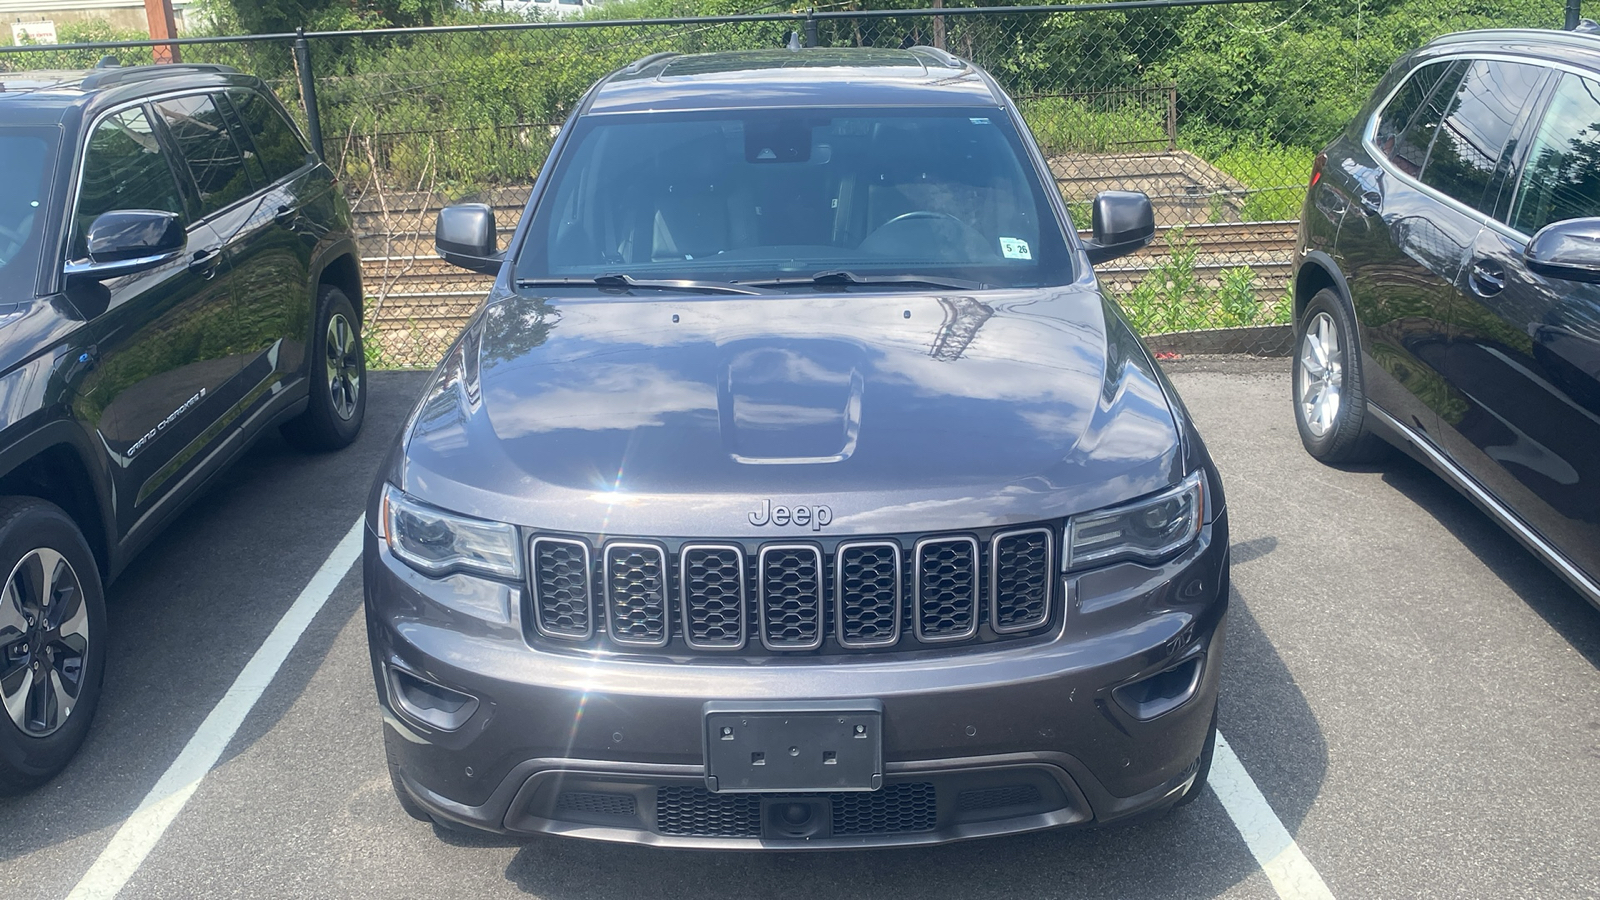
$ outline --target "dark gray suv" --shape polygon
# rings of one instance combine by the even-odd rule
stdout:
[[[470,204],[441,211],[437,243],[446,260],[499,275],[494,288],[445,359],[379,475],[370,501],[364,563],[369,635],[391,773],[400,802],[416,817],[485,829],[692,847],[857,847],[928,843],[1118,819],[1183,803],[1202,791],[1214,742],[1229,570],[1222,484],[1181,402],[1095,279],[1092,264],[1144,246],[1154,229],[1144,195],[1108,192],[1095,201],[1093,241],[1080,241],[1014,105],[985,73],[938,50],[810,50],[648,57],[602,80],[563,128],[507,251],[499,251],[491,209]]]

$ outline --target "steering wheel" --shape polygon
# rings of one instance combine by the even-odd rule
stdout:
[[[968,224],[958,217],[952,214],[940,211],[926,210],[917,210],[898,215],[879,226],[878,231],[904,221],[928,219],[947,219],[964,228],[971,228]]]

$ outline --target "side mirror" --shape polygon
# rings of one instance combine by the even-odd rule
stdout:
[[[497,274],[503,260],[503,254],[498,251],[495,216],[491,207],[482,203],[469,203],[450,206],[441,209],[436,222],[436,249],[440,257],[452,264],[469,270],[486,274]]]
[[[1600,217],[1568,220],[1552,223],[1535,234],[1524,251],[1524,260],[1529,270],[1543,276],[1585,283],[1600,283]]]
[[[1154,238],[1155,230],[1153,207],[1147,195],[1142,192],[1114,191],[1103,191],[1096,196],[1092,208],[1092,226],[1093,238],[1084,242],[1090,264],[1099,264],[1134,252],[1145,246]]]
[[[182,256],[186,246],[186,231],[179,214],[152,210],[117,210],[102,214],[91,223],[86,235],[88,260],[70,263],[64,268],[68,277],[97,281],[141,272],[174,262]]]

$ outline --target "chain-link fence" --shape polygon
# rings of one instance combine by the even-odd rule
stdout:
[[[432,366],[485,292],[489,279],[451,268],[432,249],[434,216],[447,203],[471,199],[492,204],[504,235],[514,228],[557,129],[591,84],[608,72],[648,54],[783,47],[791,38],[823,46],[880,47],[937,46],[982,65],[1017,99],[1079,228],[1087,227],[1090,200],[1101,189],[1142,190],[1153,200],[1160,232],[1145,251],[1100,267],[1102,281],[1146,335],[1241,327],[1240,338],[1217,337],[1212,344],[1261,350],[1288,339],[1284,329],[1261,328],[1288,322],[1287,284],[1298,215],[1313,156],[1351,117],[1389,64],[1404,51],[1450,31],[1493,26],[1560,28],[1570,0],[1139,0],[1071,6],[865,10],[840,4],[795,12],[667,18],[602,18],[640,13],[634,6],[604,7],[581,19],[513,23],[479,12],[472,24],[442,28],[289,34],[178,43],[184,62],[225,62],[264,77],[321,137],[326,158],[340,175],[358,220],[367,293],[367,342],[374,366]],[[86,67],[110,52],[126,63],[151,60],[150,46],[109,45],[0,49],[0,70]]]

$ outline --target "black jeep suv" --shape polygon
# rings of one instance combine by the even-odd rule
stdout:
[[[1229,576],[1222,484],[1181,402],[1096,280],[1092,264],[1144,246],[1155,230],[1146,196],[1112,191],[1095,199],[1094,240],[1082,242],[1014,104],[984,72],[937,49],[899,51],[815,49],[646,58],[602,80],[561,131],[507,252],[498,251],[491,208],[475,204],[442,210],[437,242],[446,259],[499,274],[494,288],[446,358],[379,476],[369,505],[364,560],[370,642],[392,776],[402,805],[416,816],[493,830],[699,847],[854,847],[937,842],[1123,818],[1180,804],[1202,792],[1211,758]]]
[[[1508,29],[1443,36],[1396,62],[1355,121],[1318,158],[1303,214],[1294,295],[1299,330],[1294,365],[1294,411],[1303,442],[1313,456],[1332,463],[1370,458],[1380,439],[1401,446],[1446,477],[1594,603],[1600,606],[1600,35]]]
[[[102,588],[154,534],[266,428],[281,425],[286,438],[308,449],[337,449],[355,438],[365,409],[358,264],[349,211],[330,170],[311,152],[279,103],[259,80],[219,66],[112,67],[87,72],[7,73],[0,84],[0,338],[0,677],[0,792],[24,791],[59,772],[84,739],[100,691],[106,639]]]

